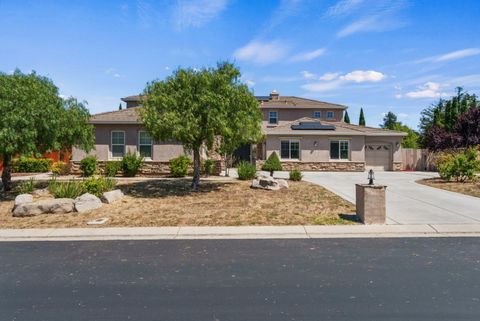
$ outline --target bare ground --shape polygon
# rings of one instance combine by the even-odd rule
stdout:
[[[24,218],[15,218],[11,216],[14,194],[0,195],[0,228],[36,228],[59,227],[87,227],[86,221],[108,216],[109,222],[101,227],[142,227],[165,226],[228,226],[251,225],[294,225],[327,224],[355,224],[355,206],[321,187],[307,182],[289,182],[291,188],[278,191],[257,190],[250,188],[250,182],[231,180],[204,180],[198,192],[191,192],[189,179],[160,179],[145,181],[119,181],[118,187],[127,195],[115,204],[106,204],[101,208],[86,214],[47,214]]]
[[[430,179],[425,179],[417,181],[418,183],[429,186],[446,190],[476,197],[480,197],[480,181],[470,182],[464,182],[446,181],[439,178],[432,178]]]

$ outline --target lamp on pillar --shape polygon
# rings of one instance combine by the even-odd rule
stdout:
[[[372,185],[374,184],[374,182],[375,177],[373,169],[370,169],[368,173],[368,177],[369,183],[367,184]]]

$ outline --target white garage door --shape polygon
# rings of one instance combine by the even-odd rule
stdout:
[[[382,171],[391,169],[391,145],[387,144],[367,144],[365,147],[365,151],[366,167],[368,171],[370,169]]]

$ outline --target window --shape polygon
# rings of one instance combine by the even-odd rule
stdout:
[[[327,111],[327,119],[333,119],[334,117],[334,112],[332,111]]]
[[[111,134],[111,149],[112,157],[116,158],[120,158],[124,156],[125,150],[125,132],[123,131],[112,131]]]
[[[148,134],[148,133],[144,131],[140,131],[139,134],[139,152],[142,157],[148,158],[152,158],[152,139]]]
[[[321,111],[314,111],[314,118],[321,118]]]
[[[330,159],[337,159],[348,160],[349,158],[349,141],[347,140],[340,140],[336,141],[330,141]]]
[[[269,124],[277,124],[278,122],[278,112],[276,111],[270,111],[269,114]]]
[[[297,140],[282,140],[281,143],[281,158],[284,159],[299,159],[299,141]]]

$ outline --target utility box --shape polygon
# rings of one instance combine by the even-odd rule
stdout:
[[[356,184],[356,214],[364,224],[385,224],[386,220],[386,186],[380,185]]]

